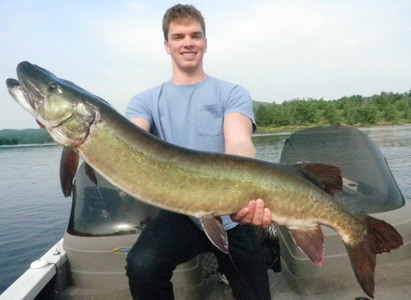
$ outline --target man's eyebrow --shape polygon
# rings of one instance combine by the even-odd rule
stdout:
[[[189,33],[189,35],[194,36],[203,36],[203,32],[201,31],[197,31],[195,32]],[[186,33],[180,33],[176,32],[178,33],[174,33],[170,36],[173,37],[178,37],[186,35]]]
[[[184,34],[182,33],[175,33],[171,35],[171,37],[175,37],[184,36]]]
[[[203,36],[203,32],[201,31],[195,31],[197,32],[193,32],[192,35],[199,36]]]

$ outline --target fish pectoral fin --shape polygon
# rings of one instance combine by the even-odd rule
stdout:
[[[325,252],[324,247],[324,236],[320,226],[318,225],[309,229],[299,230],[289,229],[291,235],[296,243],[299,247],[302,252],[307,255],[308,258],[317,265],[321,266],[323,261]]]
[[[205,233],[209,239],[218,249],[224,253],[228,254],[228,238],[227,233],[221,221],[215,217],[211,215],[205,215],[200,217],[200,221],[205,232]]]
[[[88,178],[97,186],[98,186],[97,176],[96,175],[95,171],[89,164],[85,163],[85,172]]]
[[[341,169],[335,166],[325,164],[307,163],[293,165],[301,173],[302,173],[304,177],[312,182],[329,194],[334,196],[342,192],[343,188],[343,181],[341,175]]]
[[[73,185],[74,178],[78,167],[79,161],[79,155],[76,149],[71,147],[64,147],[62,153],[60,164],[60,181],[62,190],[65,197],[71,196]]]

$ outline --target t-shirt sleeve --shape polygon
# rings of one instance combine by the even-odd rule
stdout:
[[[224,115],[225,116],[231,113],[240,113],[248,117],[252,122],[254,132],[257,128],[254,116],[253,108],[253,104],[250,93],[244,87],[236,85],[230,91],[228,95],[227,100],[225,104]]]
[[[125,115],[127,119],[140,118],[142,118],[146,120],[152,125],[153,119],[151,111],[150,112],[149,100],[146,94],[147,93],[140,93],[131,98],[127,106]]]

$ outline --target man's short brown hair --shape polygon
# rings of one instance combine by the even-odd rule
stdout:
[[[186,5],[178,4],[168,9],[164,15],[163,20],[162,28],[163,28],[164,37],[165,41],[168,41],[168,34],[170,23],[173,21],[189,22],[193,21],[197,21],[201,26],[205,37],[205,22],[201,12],[191,5]]]

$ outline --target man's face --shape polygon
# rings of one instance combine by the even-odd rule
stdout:
[[[171,22],[169,28],[168,37],[168,41],[165,41],[165,48],[168,54],[170,54],[173,60],[173,64],[181,70],[185,72],[193,72],[201,68],[202,70],[202,64],[203,56],[207,48],[207,41],[201,26],[197,21],[193,21],[189,22]]]

